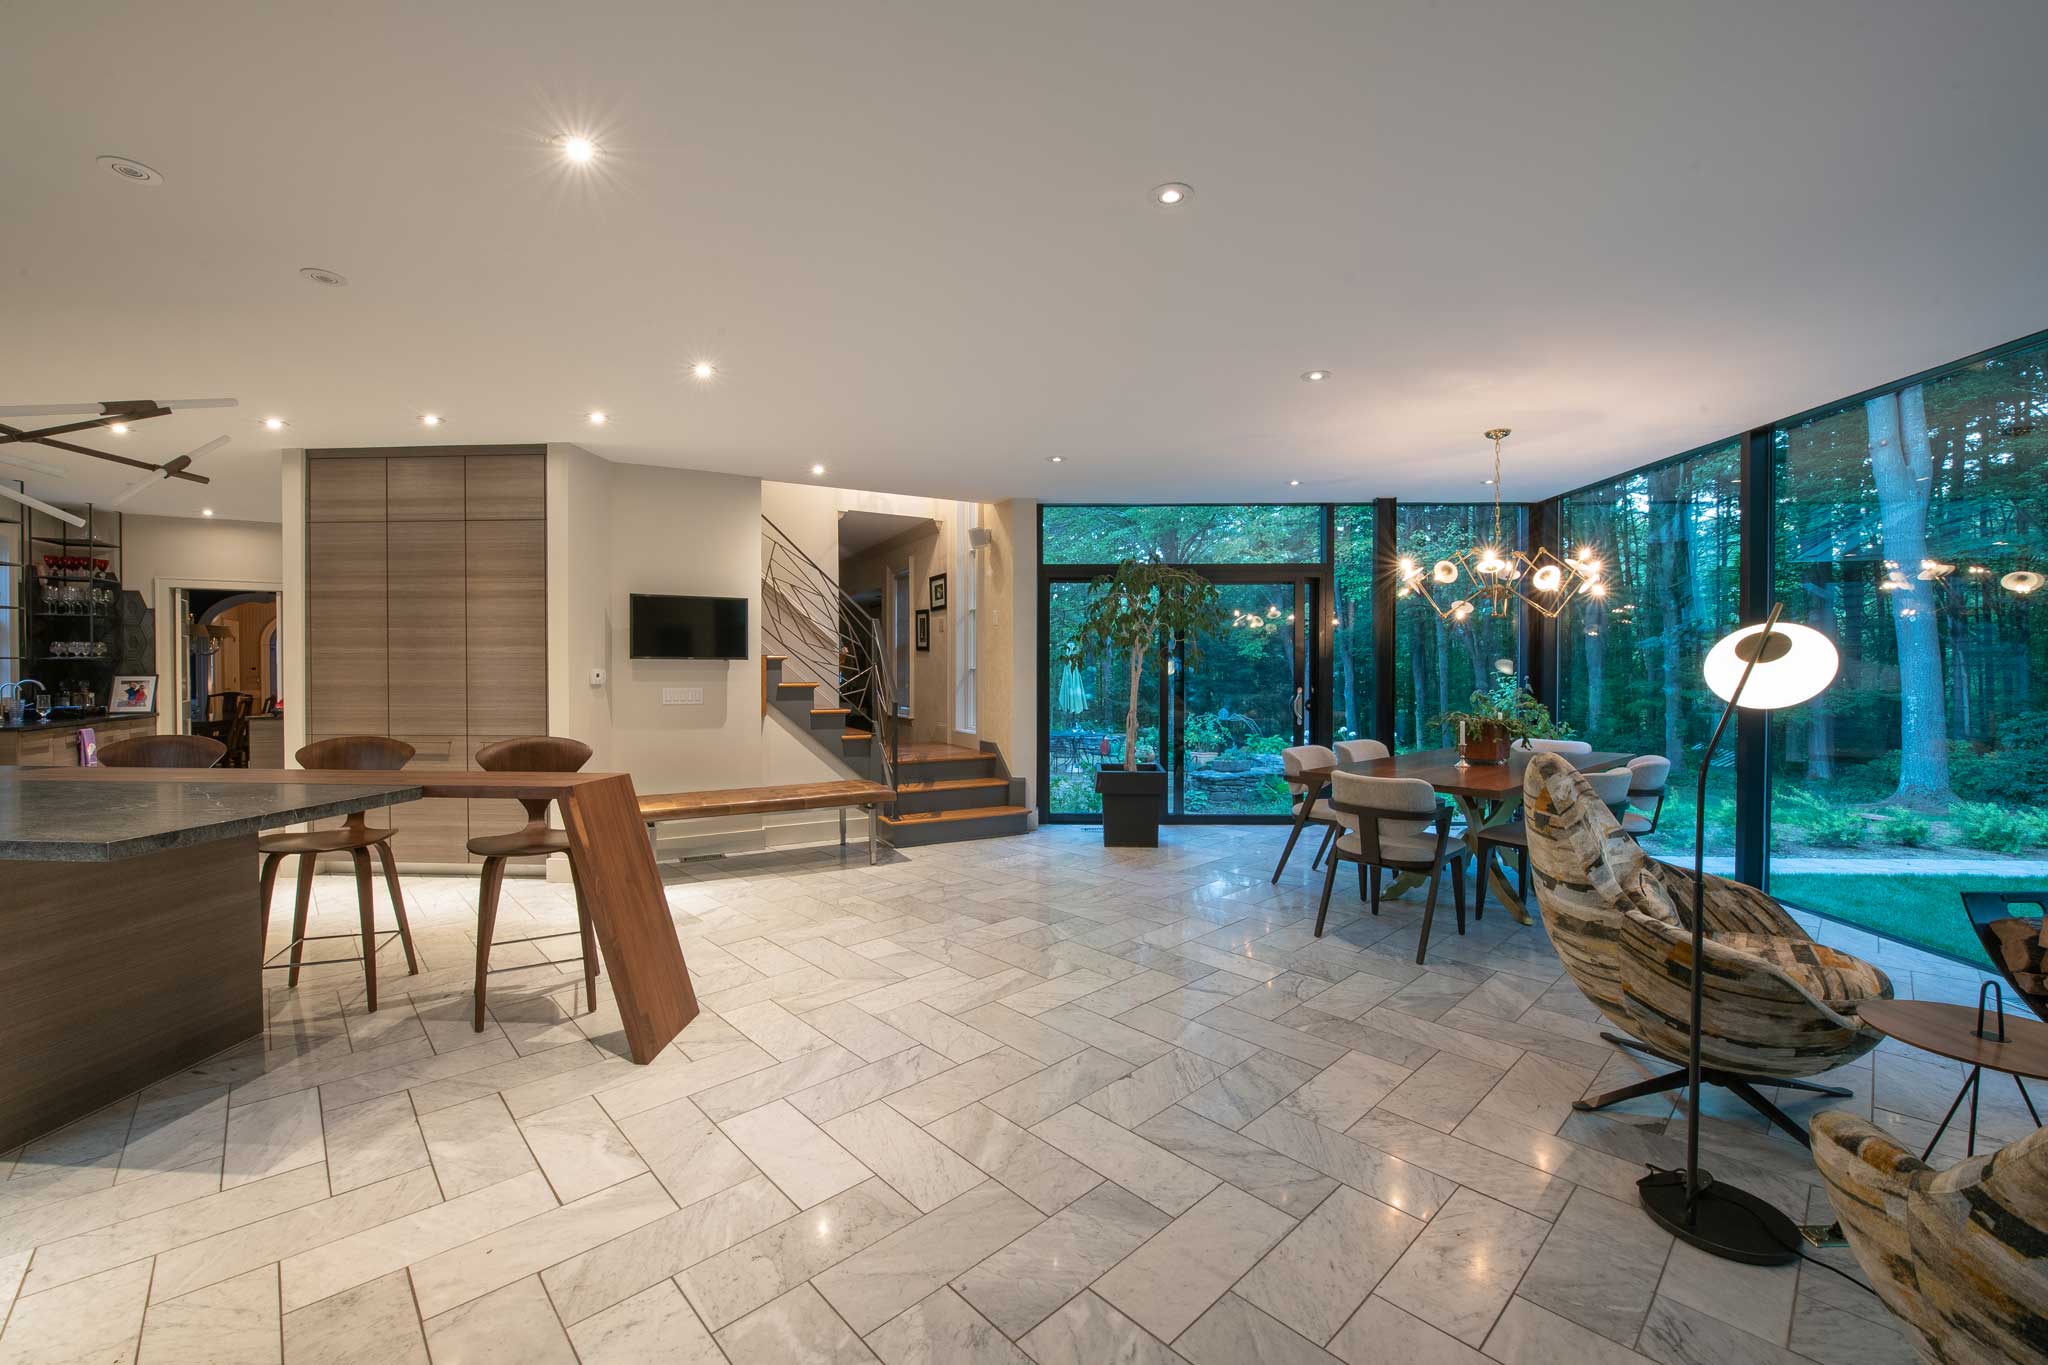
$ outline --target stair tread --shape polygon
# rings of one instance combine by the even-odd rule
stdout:
[[[997,757],[994,753],[959,750],[951,752],[903,752],[900,762],[906,765],[982,762],[993,763]]]
[[[850,714],[850,708],[812,707],[809,713],[813,715],[843,715]]]
[[[786,680],[778,680],[776,686],[783,688],[816,689],[820,684],[814,681]]]
[[[898,792],[933,792],[988,788],[1003,788],[1009,785],[1008,780],[1000,777],[982,777],[898,783]]]
[[[911,824],[951,822],[1028,814],[1028,808],[1021,806],[1003,805],[934,812],[920,812],[880,816],[883,826]]]
[[[842,741],[865,741],[872,740],[873,736],[870,732],[849,730],[844,730],[839,736]]]
[[[776,654],[767,654],[763,656],[766,663],[786,663],[788,656]]]

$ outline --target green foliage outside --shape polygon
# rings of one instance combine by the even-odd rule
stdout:
[[[1992,969],[1963,910],[1960,896],[1965,891],[2024,891],[2041,889],[2038,880],[1992,876],[1918,875],[1887,871],[1884,875],[1848,877],[1834,874],[1773,873],[1770,892],[1785,902],[1960,961],[1978,970]]]

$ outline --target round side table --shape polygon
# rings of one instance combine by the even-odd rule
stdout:
[[[1977,1124],[1977,1099],[1984,1068],[2011,1075],[2037,1127],[2041,1121],[2022,1078],[2048,1079],[2048,1024],[2028,1016],[2006,1014],[2002,1021],[2004,1042],[1998,1041],[2001,1022],[1995,1011],[1981,1015],[1976,1007],[1930,1002],[1875,1000],[1859,1005],[1858,1017],[1887,1035],[1916,1048],[1968,1064],[1972,1069],[1921,1158],[1926,1162],[1967,1095],[1971,1099],[1967,1155],[1973,1156]],[[1978,1035],[1980,1016],[1990,1039]]]

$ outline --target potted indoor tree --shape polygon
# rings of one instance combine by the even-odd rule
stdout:
[[[1182,635],[1192,659],[1200,636],[1221,628],[1223,620],[1219,594],[1209,581],[1184,569],[1155,562],[1125,560],[1111,574],[1094,580],[1076,635],[1085,654],[1110,657],[1128,666],[1129,692],[1122,767],[1101,766],[1095,785],[1102,801],[1104,846],[1156,847],[1166,792],[1166,774],[1159,763],[1138,763],[1140,681],[1145,657],[1153,650],[1162,630]]]
[[[1438,718],[1437,725],[1457,728],[1459,754],[1468,763],[1500,764],[1508,762],[1510,745],[1534,738],[1570,738],[1573,729],[1567,724],[1557,721],[1521,678],[1507,675],[1488,689],[1472,693],[1466,710],[1449,712]]]

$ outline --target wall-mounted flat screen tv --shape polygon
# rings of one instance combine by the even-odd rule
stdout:
[[[635,594],[630,595],[630,656],[637,659],[706,659],[731,660],[748,658],[748,603],[746,598]]]

